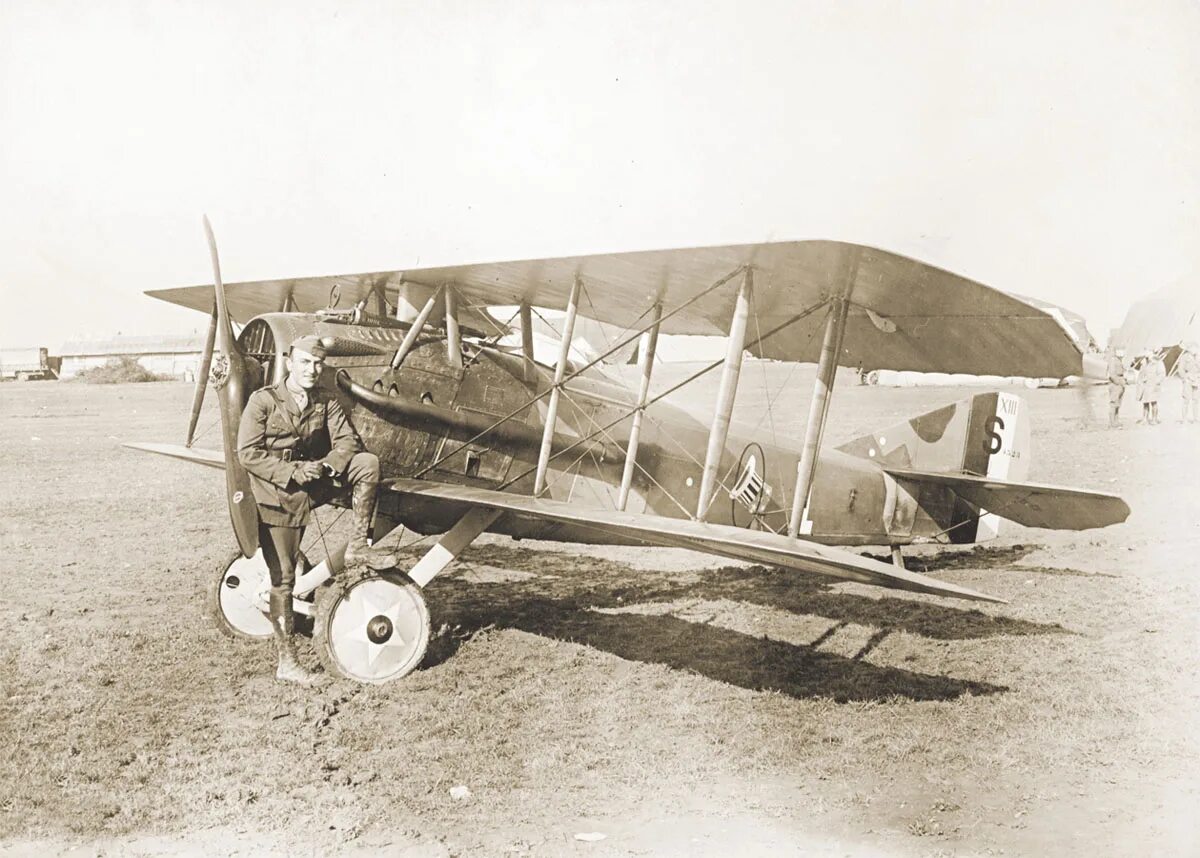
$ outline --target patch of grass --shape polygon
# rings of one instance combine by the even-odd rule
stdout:
[[[166,381],[173,380],[170,375],[153,373],[142,366],[135,356],[123,355],[110,358],[106,364],[83,370],[76,374],[75,380],[90,384],[121,384]]]

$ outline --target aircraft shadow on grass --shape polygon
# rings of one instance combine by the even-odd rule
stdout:
[[[1061,626],[993,616],[974,610],[894,598],[877,598],[833,591],[830,585],[769,567],[728,567],[686,576],[684,581],[669,581],[620,563],[576,555],[491,545],[474,549],[464,557],[468,571],[472,562],[513,571],[533,573],[533,577],[516,582],[482,583],[453,575],[438,581],[426,592],[435,612],[454,632],[435,637],[423,666],[429,668],[449,658],[474,632],[491,627],[517,629],[541,636],[580,643],[627,659],[685,670],[750,690],[779,692],[797,698],[828,697],[840,702],[885,700],[896,696],[917,700],[952,700],[964,694],[985,695],[1009,690],[1003,686],[876,665],[862,659],[893,631],[905,631],[938,640],[978,639],[997,635],[1068,634]],[[682,600],[722,600],[748,603],[799,614],[813,614],[834,619],[837,623],[808,645],[797,645],[663,614],[613,613],[598,610]],[[817,650],[819,646],[841,628],[852,623],[878,629],[853,658]]]

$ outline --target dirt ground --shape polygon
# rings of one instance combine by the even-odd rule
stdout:
[[[218,471],[120,449],[125,440],[180,442],[191,386],[172,383],[117,386],[35,383],[0,385],[0,573],[5,583],[0,620],[0,855],[164,855],[1059,855],[1200,854],[1197,725],[1200,593],[1200,425],[1178,425],[1176,391],[1168,384],[1163,426],[1103,429],[1103,390],[1022,390],[1034,412],[1032,480],[1119,492],[1134,510],[1126,524],[1081,534],[1009,528],[985,547],[921,553],[916,564],[936,576],[1004,597],[1010,604],[985,606],[809,581],[790,574],[669,550],[591,549],[486,538],[426,592],[438,633],[424,667],[403,681],[377,689],[337,682],[314,692],[273,682],[270,645],[226,639],[204,615],[204,590],[233,547]],[[949,388],[866,389],[839,383],[828,438],[835,443],[976,392]],[[775,402],[773,426],[798,431],[806,400],[807,381],[781,365],[746,365],[738,413],[755,421],[767,401]],[[712,381],[690,401],[701,411],[711,402]]]

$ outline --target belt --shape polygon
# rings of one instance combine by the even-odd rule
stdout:
[[[272,455],[281,460],[287,462],[308,461],[309,457],[304,452],[291,448],[280,450],[267,450],[268,454]]]

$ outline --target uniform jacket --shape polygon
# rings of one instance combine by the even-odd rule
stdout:
[[[1200,386],[1200,360],[1195,353],[1185,351],[1180,356],[1177,363],[1176,368],[1177,373],[1183,381],[1183,383],[1193,386]]]
[[[1156,402],[1160,395],[1162,384],[1166,376],[1165,367],[1162,361],[1152,358],[1141,368],[1138,379],[1138,395],[1139,401],[1148,402]]]
[[[1121,358],[1115,355],[1111,355],[1108,360],[1107,371],[1108,383],[1122,387],[1126,386],[1125,368]]]
[[[318,461],[329,465],[337,476],[343,476],[353,456],[366,449],[335,397],[319,389],[310,390],[308,406],[301,413],[284,381],[255,391],[251,396],[241,417],[238,434],[238,459],[250,474],[253,493],[263,522],[269,525],[298,527],[307,524],[311,505],[308,491],[292,479],[300,461]]]

